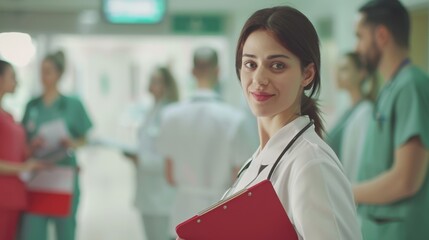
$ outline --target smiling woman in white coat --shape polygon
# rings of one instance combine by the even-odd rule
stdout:
[[[258,150],[243,168],[236,182],[225,196],[229,196],[243,189],[248,188],[266,179],[270,179],[279,198],[300,239],[309,240],[357,240],[361,239],[351,187],[333,150],[320,138],[323,128],[316,100],[321,85],[320,72],[320,53],[318,36],[311,22],[299,11],[290,7],[275,7],[257,11],[248,19],[243,28],[238,42],[236,56],[236,71],[241,83],[242,89],[249,105],[258,122],[260,145]],[[292,140],[292,146],[286,147]],[[285,150],[284,156],[280,154]],[[274,163],[279,159],[278,165]]]

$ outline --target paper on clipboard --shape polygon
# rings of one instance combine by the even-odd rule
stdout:
[[[27,182],[27,189],[32,190],[38,190],[49,192],[72,192],[73,188],[74,172],[75,171],[74,167],[53,167],[51,168],[37,171],[33,175]]]
[[[61,152],[62,147],[61,142],[62,140],[70,137],[67,127],[63,119],[58,119],[51,121],[44,124],[39,128],[37,136],[38,137],[42,138],[44,142],[42,147],[40,149],[36,150],[34,154],[36,158],[44,159],[56,152]]]

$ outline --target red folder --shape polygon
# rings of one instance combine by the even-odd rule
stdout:
[[[65,217],[70,214],[72,206],[74,181],[74,177],[75,171],[73,167],[55,167],[51,169],[42,170],[36,173],[31,180],[27,182],[28,196],[28,203],[27,212],[40,215],[60,217]]]
[[[274,240],[298,240],[298,236],[285,211],[270,181],[266,179],[252,187],[237,193],[229,198],[214,205],[205,211],[180,224],[176,227],[176,231],[179,237],[186,240],[236,240],[240,239],[253,240],[263,240],[267,239]]]

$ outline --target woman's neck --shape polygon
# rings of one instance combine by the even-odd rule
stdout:
[[[164,102],[165,101],[165,97],[163,96],[155,96],[153,97],[154,101],[154,105],[158,105]]]
[[[363,97],[362,93],[360,89],[350,89],[349,92],[351,98],[352,104],[352,106],[354,106],[361,101]]]
[[[259,117],[258,120],[258,125],[260,141],[260,149],[263,149],[266,145],[271,137],[275,135],[279,130],[300,116],[299,114],[287,114],[280,115],[280,114],[273,117]]]
[[[43,101],[46,105],[51,105],[58,97],[60,95],[58,90],[55,88],[51,89],[49,89],[45,91],[42,97]]]

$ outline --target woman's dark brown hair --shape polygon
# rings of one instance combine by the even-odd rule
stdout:
[[[7,68],[12,67],[12,66],[9,62],[2,60],[0,60],[0,75],[1,77],[4,73],[5,74]]]
[[[165,98],[168,103],[170,103],[177,102],[179,99],[179,94],[178,89],[175,78],[173,76],[171,73],[171,71],[166,67],[158,67],[157,70],[162,75],[163,81],[165,85],[166,90],[166,94]]]
[[[301,106],[301,114],[309,116],[314,122],[317,134],[321,136],[324,129],[317,102],[314,98],[318,96],[320,89],[321,82],[320,77],[320,58],[319,39],[315,29],[306,16],[294,8],[286,6],[277,7],[262,9],[255,12],[246,22],[242,30],[238,41],[236,55],[236,72],[239,78],[242,62],[243,47],[245,42],[251,33],[258,30],[266,30],[273,34],[281,45],[290,51],[299,58],[302,71],[311,64],[314,64],[315,74],[313,81],[305,87],[306,93],[302,93]]]
[[[57,51],[57,52],[50,54],[49,54],[43,59],[46,61],[50,61],[55,67],[60,76],[64,73],[65,69],[65,55],[63,51]]]

